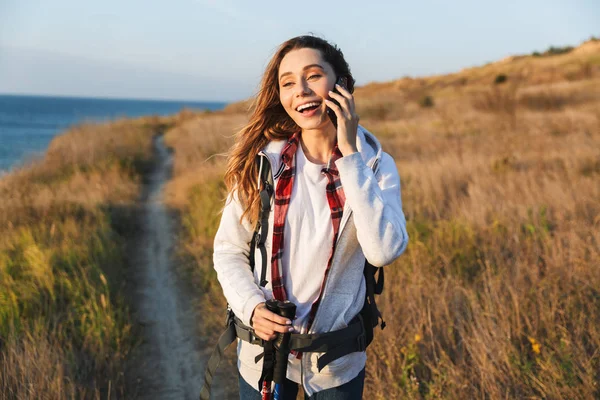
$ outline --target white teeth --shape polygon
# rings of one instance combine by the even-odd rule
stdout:
[[[312,103],[307,103],[300,106],[296,109],[296,110],[300,112],[305,109],[309,107],[316,106],[320,105],[320,103],[316,102],[310,102]]]

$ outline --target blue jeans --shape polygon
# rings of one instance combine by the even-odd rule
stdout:
[[[312,400],[358,400],[362,399],[363,390],[365,375],[365,368],[357,376],[350,381],[338,387],[328,389],[315,393],[309,397],[305,392],[305,399]],[[240,400],[261,400],[261,396],[257,389],[246,382],[240,375],[239,378],[239,386]],[[299,389],[300,385],[290,380],[286,379],[283,386],[284,400],[295,400]]]

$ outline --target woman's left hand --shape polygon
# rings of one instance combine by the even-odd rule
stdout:
[[[340,106],[338,106],[331,100],[325,99],[326,105],[334,111],[337,117],[337,131],[338,147],[344,157],[358,151],[356,146],[359,117],[356,113],[354,99],[352,94],[348,90],[341,86],[336,84],[336,88],[340,93],[329,91],[329,96],[339,102]]]

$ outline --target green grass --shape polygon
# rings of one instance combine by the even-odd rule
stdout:
[[[0,229],[0,366],[0,398],[106,398],[126,395],[125,362],[138,340],[134,323],[124,293],[128,257],[126,253],[128,237],[136,223],[135,201],[138,194],[139,183],[152,162],[149,146],[154,130],[135,121],[121,122],[115,124],[93,125],[80,128],[54,139],[44,164],[26,169],[20,175],[8,176],[0,190],[8,201],[0,210],[0,218],[8,223]],[[90,139],[99,143],[92,157],[85,157]]]

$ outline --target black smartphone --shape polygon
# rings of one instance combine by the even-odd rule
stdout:
[[[327,107],[327,113],[333,124],[336,129],[337,129],[337,117],[335,113],[331,108]],[[347,89],[347,79],[345,76],[339,76],[335,83]],[[332,98],[328,99],[330,100],[336,104],[336,105],[340,106],[339,102],[336,100]],[[339,92],[336,87],[336,86],[331,90],[335,93],[339,93]]]

